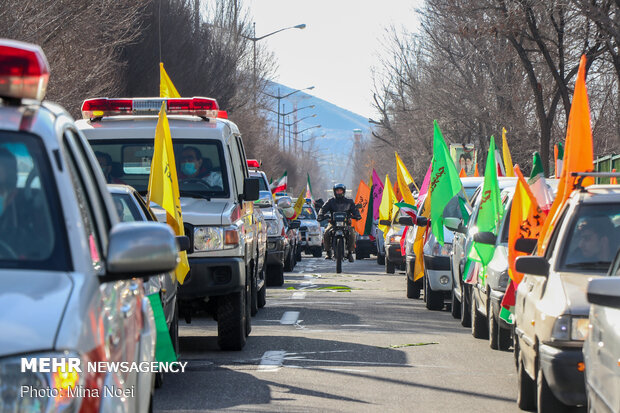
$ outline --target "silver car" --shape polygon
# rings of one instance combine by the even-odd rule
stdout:
[[[620,265],[620,253],[618,253],[608,273],[609,278],[595,279],[588,284],[587,296],[590,303],[589,326],[588,334],[583,346],[587,400],[588,407],[591,412],[620,412],[620,394],[618,390],[620,386]]]
[[[172,270],[177,266],[178,252],[173,233],[166,225],[154,223],[120,223],[97,161],[84,138],[77,130],[70,115],[57,105],[42,101],[49,71],[45,57],[39,47],[25,43],[0,40],[0,108],[0,277],[3,281],[0,297],[3,307],[0,313],[0,412],[46,411],[108,411],[143,412],[149,409],[153,385],[153,373],[92,371],[86,367],[86,362],[151,362],[155,360],[155,330],[152,309],[143,291],[141,277]],[[74,368],[65,375],[57,368],[41,372],[24,366],[24,362],[34,365],[45,360],[63,364],[69,360],[75,361],[80,371]],[[20,73],[44,73],[39,79],[22,79]],[[104,397],[106,391],[121,392],[126,397]],[[17,62],[18,71],[11,71],[11,62]],[[23,70],[23,62],[32,67]]]

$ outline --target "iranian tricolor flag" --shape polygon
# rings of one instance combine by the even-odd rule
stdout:
[[[287,189],[287,172],[285,171],[283,175],[283,176],[273,183],[272,182],[271,191],[274,194],[280,192],[285,192]]]
[[[399,207],[400,211],[405,213],[409,216],[413,218],[415,224],[416,217],[417,219],[417,214],[418,210],[416,206],[405,202],[397,202],[399,203],[395,203],[395,206]]]
[[[312,194],[312,190],[311,185],[309,173],[307,175],[307,181],[305,198],[308,199],[309,199],[313,202]]]
[[[541,210],[546,214],[548,213],[554,200],[553,194],[550,188],[546,183],[542,161],[539,153],[534,151],[533,158],[533,165],[531,174],[528,183],[532,192],[534,195]]]
[[[563,144],[560,142],[554,146],[555,171],[555,178],[559,178],[561,174],[563,164],[564,152],[564,148]]]

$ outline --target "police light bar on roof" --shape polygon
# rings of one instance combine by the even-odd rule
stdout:
[[[192,98],[135,98],[131,99],[121,98],[100,98],[88,99],[83,102],[81,110],[84,119],[95,119],[112,116],[123,115],[157,115],[161,108],[162,102],[166,102],[166,112],[170,115],[190,115],[211,118],[218,118],[219,106],[215,99],[200,97],[194,97]]]
[[[258,169],[261,166],[259,161],[255,159],[248,159],[246,160],[248,168],[254,168]]]
[[[35,99],[40,101],[44,98],[49,78],[49,65],[43,52],[39,46],[32,44],[16,41],[4,39],[0,39],[0,97],[22,99]]]

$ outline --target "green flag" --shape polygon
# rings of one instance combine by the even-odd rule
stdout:
[[[431,226],[433,234],[442,246],[444,242],[443,215],[444,209],[450,200],[461,191],[462,185],[455,164],[450,155],[448,148],[442,135],[436,120],[435,119],[434,124],[433,155],[431,178],[429,190],[431,195]]]
[[[491,232],[496,235],[502,212],[502,206],[500,198],[500,192],[497,177],[495,154],[495,145],[494,138],[492,135],[490,143],[485,170],[484,181],[477,221],[478,232]],[[495,246],[486,244],[473,243],[483,266],[486,266],[491,260],[494,254]]]
[[[155,293],[147,296],[150,301],[154,316],[156,328],[156,350],[155,357],[157,362],[175,362],[177,359],[172,342],[166,321],[166,320],[159,294]]]

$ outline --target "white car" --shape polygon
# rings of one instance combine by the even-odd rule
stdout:
[[[86,362],[155,362],[155,327],[152,309],[142,287],[142,277],[173,270],[177,266],[178,251],[173,233],[167,225],[156,223],[120,223],[95,156],[68,113],[59,106],[43,101],[49,70],[44,54],[38,46],[0,39],[0,189],[0,278],[2,282],[0,321],[0,412],[61,411],[144,412],[149,409],[154,381],[153,373],[91,371]],[[47,360],[63,364],[75,361],[80,370],[21,371],[24,360],[30,364]],[[120,392],[133,397],[107,397],[106,391]]]
[[[589,326],[588,334],[583,346],[583,351],[585,366],[585,376],[588,407],[591,412],[620,412],[620,349],[620,254],[617,254],[608,274],[609,278],[594,279],[588,284],[587,296],[590,303]]]

